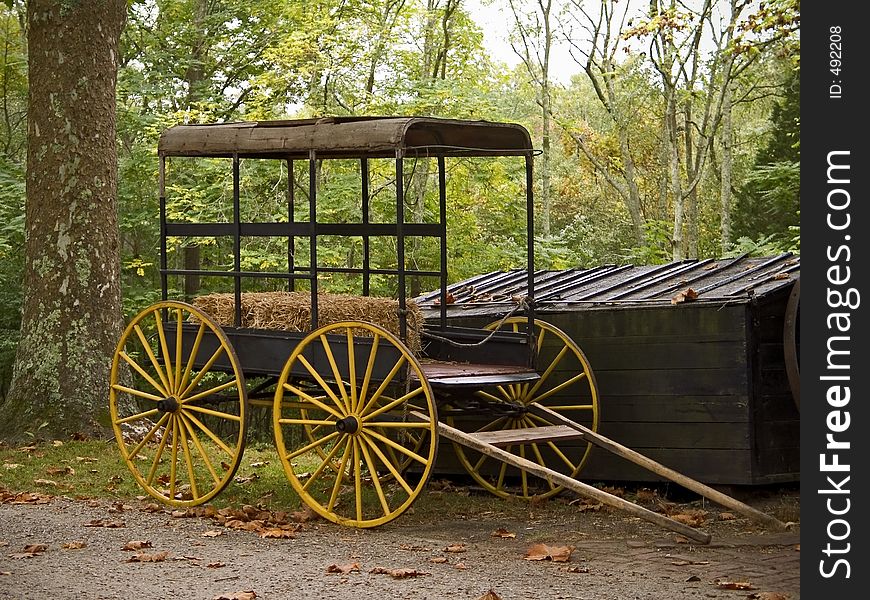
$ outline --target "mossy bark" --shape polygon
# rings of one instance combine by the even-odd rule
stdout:
[[[116,207],[117,173],[115,102],[119,40],[125,17],[127,0],[30,0],[27,5],[29,67],[25,292],[20,339],[9,396],[0,409],[0,437],[15,440],[34,435],[41,438],[63,439],[77,433],[92,435],[104,432],[108,422],[108,375],[121,324],[118,220]]]

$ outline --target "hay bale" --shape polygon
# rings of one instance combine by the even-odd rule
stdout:
[[[311,294],[307,292],[251,292],[241,294],[241,326],[247,328],[302,332],[311,330]],[[342,294],[319,293],[317,297],[318,313],[318,327],[342,321],[364,321],[378,325],[397,336],[399,332],[398,301],[388,298]],[[231,293],[215,293],[195,298],[192,304],[216,320],[222,326],[234,326],[235,296]],[[406,345],[416,354],[421,350],[420,334],[423,324],[423,317],[419,306],[411,299],[406,302],[408,328]],[[355,331],[353,335],[367,335],[365,331]]]

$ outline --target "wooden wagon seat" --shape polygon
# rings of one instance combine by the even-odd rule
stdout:
[[[249,292],[241,294],[241,327],[246,328],[302,332],[311,330],[311,292],[286,292]],[[398,301],[390,298],[326,293],[319,293],[317,297],[318,326],[344,321],[364,321],[378,325],[397,336],[399,332]],[[193,301],[194,305],[211,316],[222,326],[234,326],[235,316],[235,296],[231,293],[215,293],[196,297]],[[413,300],[407,300],[407,346],[413,353],[419,353],[421,348],[420,334],[423,324],[422,312]]]

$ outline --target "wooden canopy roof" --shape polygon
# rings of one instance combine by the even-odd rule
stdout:
[[[236,154],[242,157],[307,158],[313,149],[320,158],[371,158],[395,156],[398,150],[409,156],[492,156],[528,154],[533,149],[528,131],[518,124],[419,117],[329,117],[318,119],[286,120],[186,125],[174,126],[163,132],[158,143],[159,156],[193,156],[226,157]]]

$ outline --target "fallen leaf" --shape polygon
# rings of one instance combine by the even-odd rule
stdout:
[[[642,488],[636,492],[636,495],[638,503],[653,503],[659,499],[657,491],[646,488]]]
[[[464,563],[460,562],[461,563],[456,563],[454,566],[455,569],[463,571],[468,569]]]
[[[557,547],[550,547],[550,557],[553,562],[566,562],[570,561],[571,555],[573,551],[574,547],[572,546],[561,546]]]
[[[53,440],[52,445],[55,447],[60,447],[64,445],[63,441],[59,440]]]
[[[326,568],[326,573],[334,573],[347,574],[353,572],[360,572],[360,565],[356,562],[351,563],[343,565],[334,564],[330,565]]]
[[[721,520],[733,520],[737,517],[732,513],[728,512],[723,512],[718,515],[718,519]]]
[[[172,560],[177,561],[198,561],[203,560],[199,557],[190,555],[182,555],[180,556],[176,556],[172,557]]]
[[[143,512],[153,513],[160,512],[164,509],[162,506],[154,502],[149,502],[142,507]]]
[[[497,594],[491,589],[490,590],[476,600],[502,600],[500,596]]]
[[[577,506],[577,510],[580,512],[585,512],[589,511],[596,512],[600,511],[604,506],[604,504],[600,502],[591,502],[587,499],[581,499],[582,503]]]
[[[568,562],[574,549],[574,546],[549,546],[545,544],[534,544],[528,549],[524,558],[526,560],[545,560],[549,559],[555,562]]]
[[[153,547],[151,542],[144,540],[133,540],[126,543],[121,549],[124,551],[135,551]]]
[[[571,566],[569,567],[560,567],[560,570],[565,572],[572,573],[589,573],[589,569],[585,567],[575,566]]]
[[[75,475],[75,470],[71,467],[66,466],[62,467],[53,467],[46,469],[46,473],[50,475]]]
[[[12,573],[8,571],[0,571],[0,576],[8,576],[12,575]]]
[[[121,528],[126,527],[126,523],[120,520],[102,519],[97,519],[84,524],[85,527],[94,527],[117,528]]]
[[[404,544],[400,544],[400,549],[408,551],[416,551],[429,552],[433,549],[430,547]]]
[[[756,589],[751,583],[747,582],[726,581],[718,580],[714,582],[719,589],[723,589],[736,590],[746,591]]]
[[[400,579],[423,576],[429,576],[431,573],[419,571],[415,569],[404,568],[394,569],[387,569],[380,567],[376,567],[369,571],[370,574],[387,574],[396,579]]]
[[[677,535],[674,535],[674,541],[679,544],[688,544],[690,540],[686,537],[679,534],[675,534]]]
[[[44,544],[32,544],[24,547],[23,552],[13,553],[8,555],[9,558],[18,559],[32,558],[40,555],[48,549],[48,545]]]
[[[256,472],[248,476],[237,476],[234,478],[235,483],[243,485],[259,479],[260,477]]]
[[[706,519],[707,511],[699,510],[686,510],[686,511],[676,514],[671,515],[671,518],[676,521],[693,527],[697,527],[703,524]]]
[[[695,575],[692,575],[685,580],[685,582],[697,582],[701,581],[699,577]]]
[[[22,492],[8,500],[4,500],[4,502],[8,502],[12,504],[48,504],[54,496],[40,493],[26,492]]]
[[[439,557],[433,557],[429,559],[429,562],[436,564],[443,564],[448,562],[448,558],[441,556],[437,556]]]
[[[749,595],[746,597],[750,600],[787,600],[791,597],[785,594],[781,594],[776,592],[757,592]]]
[[[294,532],[289,530],[277,528],[271,528],[262,531],[258,534],[262,538],[289,539],[293,539],[296,537]]]
[[[229,595],[221,594],[223,595],[215,596],[211,600],[253,600],[257,598],[257,594],[252,590],[247,590],[233,593]]]
[[[4,463],[4,467],[8,470],[16,469],[21,467],[23,465],[16,463]]]
[[[309,507],[305,506],[302,510],[292,512],[289,516],[292,521],[299,523],[305,523],[316,519],[320,516]]]
[[[201,534],[203,538],[204,537],[216,537],[220,536],[224,534],[224,532],[219,530],[210,530]]]
[[[269,464],[269,461],[259,461],[255,462],[249,464],[250,467],[255,468],[259,468],[265,466]]]
[[[58,485],[56,481],[45,479],[35,479],[34,482],[37,485],[44,485],[48,486],[57,487]]]
[[[213,568],[211,569],[221,568],[226,566],[226,564],[222,562],[214,562],[206,565],[207,568]]]
[[[624,488],[612,486],[604,485],[598,488],[605,492],[618,497],[623,498],[625,497],[625,492]]]
[[[61,545],[61,548],[66,549],[81,549],[87,546],[86,542],[78,540],[68,542]]]
[[[694,301],[698,298],[698,293],[691,288],[687,288],[674,296],[671,300],[671,304],[676,304]]]
[[[446,295],[446,304],[451,304],[455,303],[455,297],[452,292],[448,292]],[[440,306],[441,302],[440,296],[439,298],[434,299],[433,304],[435,306]]]
[[[525,560],[546,560],[549,556],[549,548],[544,544],[533,544],[527,551],[524,557]]]
[[[467,551],[466,545],[462,543],[454,544],[445,547],[442,551],[450,553],[463,553]]]
[[[163,551],[153,554],[148,554],[142,553],[134,555],[125,561],[129,563],[142,562],[142,563],[149,562],[161,562],[165,561],[169,554],[169,551]]]
[[[85,457],[77,456],[76,459],[77,461],[82,462],[91,463],[98,462],[98,459],[93,457]]]
[[[516,533],[511,532],[504,528],[500,528],[491,533],[491,537],[497,537],[507,539],[512,539],[516,537]]]

